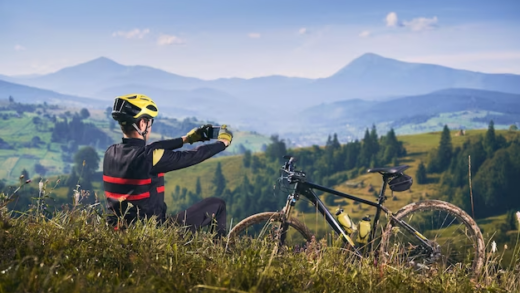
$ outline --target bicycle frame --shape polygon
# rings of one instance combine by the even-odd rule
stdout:
[[[286,218],[288,218],[292,208],[301,195],[310,200],[316,207],[336,233],[343,236],[343,241],[349,243],[356,254],[361,257],[363,256],[356,247],[353,241],[313,190],[317,190],[362,203],[376,208],[377,210],[374,219],[372,223],[372,227],[368,241],[370,250],[372,251],[378,223],[382,211],[389,215],[391,219],[400,226],[407,230],[416,237],[431,251],[435,250],[429,243],[428,239],[404,221],[396,218],[390,210],[383,206],[386,199],[385,192],[388,180],[391,176],[383,174],[383,183],[380,191],[378,200],[375,202],[364,199],[310,182],[300,179],[296,180],[293,194],[289,195],[286,206],[284,210],[286,214]],[[288,227],[286,223],[282,228],[282,235],[284,235]],[[281,238],[283,242],[285,237]]]

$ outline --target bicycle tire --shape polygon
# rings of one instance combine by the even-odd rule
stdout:
[[[478,275],[483,267],[485,256],[485,244],[480,229],[476,223],[468,214],[458,207],[452,204],[443,201],[435,200],[428,200],[409,204],[399,210],[395,215],[396,219],[401,219],[416,212],[425,211],[445,211],[452,215],[462,223],[471,233],[475,240],[473,241],[474,251],[475,252],[471,267],[473,274]],[[380,255],[384,262],[388,262],[390,254],[389,245],[390,247],[390,238],[392,234],[393,225],[393,221],[389,221],[385,230],[382,235],[380,250]],[[417,231],[422,233],[425,231]]]
[[[237,239],[241,232],[254,225],[271,220],[272,221],[281,222],[282,214],[278,212],[264,212],[262,213],[255,214],[243,220],[233,227],[229,234],[229,239],[232,240]],[[311,241],[313,235],[305,224],[292,217],[286,221],[289,226],[293,228],[301,234],[306,241]]]

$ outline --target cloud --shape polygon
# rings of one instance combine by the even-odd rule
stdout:
[[[142,29],[144,30],[138,29],[137,28],[129,31],[119,31],[112,33],[112,36],[115,37],[123,37],[129,39],[142,39],[145,35],[149,33],[151,31],[148,29]]]
[[[434,17],[430,18],[421,17],[412,19],[411,21],[403,21],[403,26],[409,28],[413,31],[419,31],[435,29],[437,26],[438,19],[435,15]]]
[[[421,17],[414,18],[408,22],[407,20],[399,21],[397,14],[395,12],[391,12],[386,15],[385,21],[387,27],[402,27],[410,29],[412,31],[416,32],[435,29],[437,27],[438,19],[435,15],[433,18]]]
[[[359,35],[359,37],[364,38],[366,38],[370,36],[371,34],[371,32],[366,30],[364,31],[362,31]]]
[[[175,45],[184,44],[185,42],[185,41],[176,36],[164,34],[160,36],[157,41],[157,44],[161,46],[164,45]]]
[[[303,27],[299,29],[298,33],[301,35],[308,34],[309,32],[307,28]]]
[[[14,46],[14,49],[17,51],[23,51],[27,49],[23,46],[18,44]]]
[[[262,36],[258,33],[249,33],[248,36],[250,38],[256,39],[261,37]]]
[[[389,12],[385,19],[386,23],[386,26],[390,27],[394,27],[398,25],[398,18],[396,13],[394,12]]]

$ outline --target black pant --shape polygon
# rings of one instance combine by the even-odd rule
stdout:
[[[176,215],[171,217],[171,219],[180,225],[187,226],[194,233],[198,228],[213,224],[213,221],[217,221],[215,222],[218,238],[226,234],[226,208],[225,201],[219,198],[211,197],[212,198],[207,198],[193,205],[186,210],[181,212]]]

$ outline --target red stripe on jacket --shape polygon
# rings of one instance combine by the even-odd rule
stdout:
[[[125,200],[137,200],[147,198],[151,197],[149,192],[147,192],[135,195],[124,194],[116,193],[105,191],[105,193],[106,197],[115,199],[120,200],[120,199]]]
[[[145,179],[130,179],[114,177],[103,175],[103,181],[110,183],[122,184],[137,185],[144,185],[151,184],[151,178]]]

